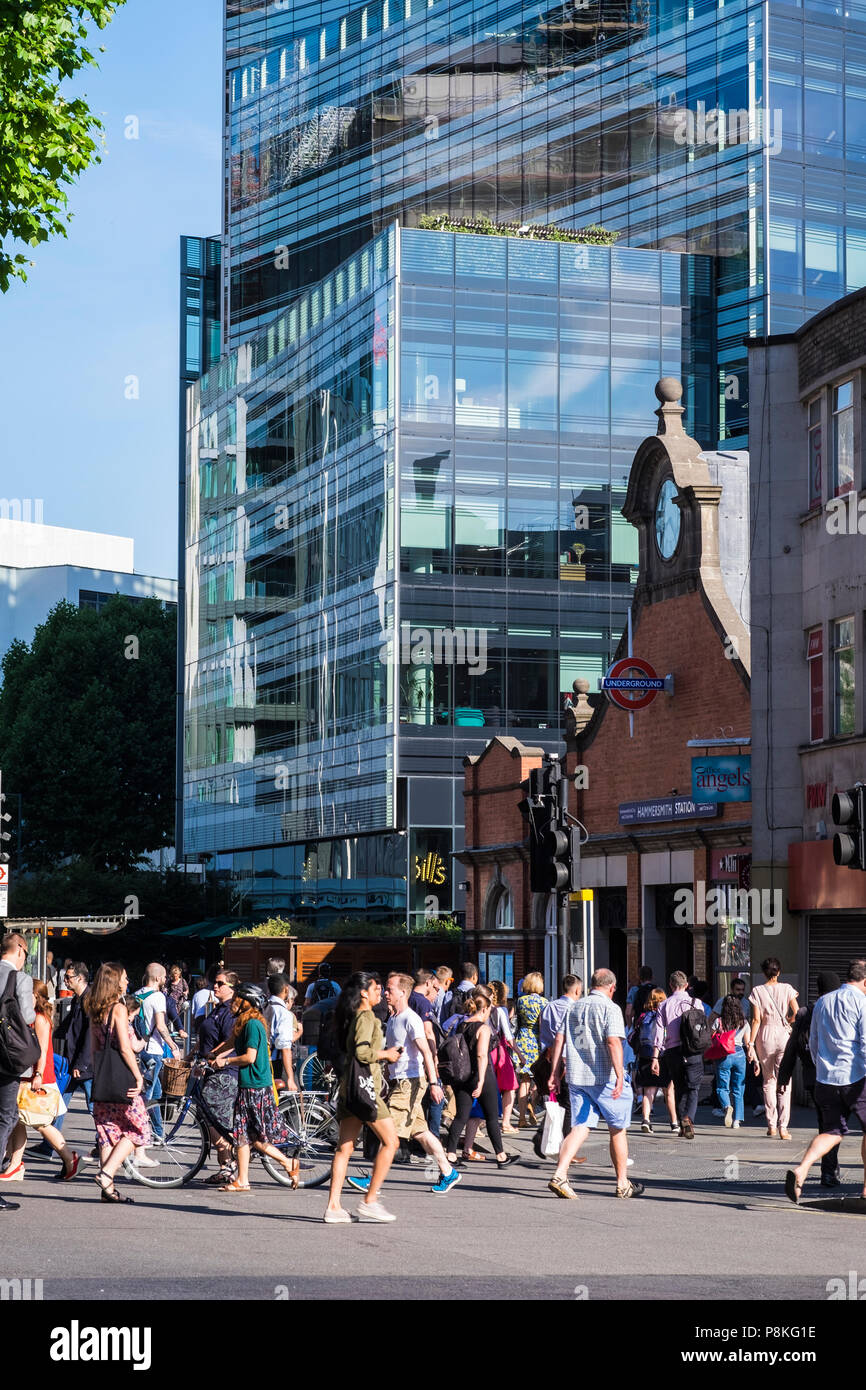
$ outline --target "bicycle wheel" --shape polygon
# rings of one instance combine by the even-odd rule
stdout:
[[[153,1132],[153,1143],[148,1146],[147,1154],[158,1166],[140,1169],[130,1161],[124,1166],[136,1181],[153,1188],[179,1187],[187,1183],[198,1173],[205,1161],[210,1145],[207,1128],[196,1106],[183,1097],[164,1096],[147,1102],[146,1107]]]
[[[329,1092],[329,1079],[332,1074],[331,1064],[322,1060],[317,1052],[308,1054],[299,1071],[298,1083],[303,1092]]]
[[[300,1186],[306,1188],[319,1187],[327,1181],[330,1175],[332,1159],[336,1147],[339,1128],[332,1110],[319,1096],[306,1097],[297,1093],[290,1093],[279,1102],[280,1113],[291,1134],[290,1142],[280,1147],[288,1156],[297,1158],[300,1169]],[[291,1186],[291,1180],[282,1165],[267,1155],[260,1155],[262,1163],[269,1175],[284,1186]]]

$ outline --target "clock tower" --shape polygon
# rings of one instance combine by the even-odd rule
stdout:
[[[740,613],[734,607],[723,579],[719,545],[719,511],[722,489],[711,476],[710,463],[697,442],[685,433],[683,426],[682,387],[678,380],[666,376],[656,384],[658,431],[639,447],[632,465],[623,515],[639,530],[639,576],[635,594],[635,609],[696,591],[702,595],[707,612],[723,639],[730,639],[745,667],[749,669],[749,635]]]

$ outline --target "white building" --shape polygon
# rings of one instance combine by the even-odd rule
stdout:
[[[59,601],[65,600],[77,607],[101,608],[116,592],[137,600],[155,596],[166,603],[177,603],[177,580],[142,575],[134,572],[134,544],[133,539],[50,526],[34,521],[0,518],[0,656],[6,651],[13,640],[31,641],[35,630]]]

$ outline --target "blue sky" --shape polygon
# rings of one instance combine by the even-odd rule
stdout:
[[[106,147],[102,161],[71,187],[69,234],[33,251],[29,279],[0,296],[0,413],[3,447],[2,496],[42,499],[45,523],[134,537],[136,570],[161,576],[176,576],[179,236],[219,233],[221,220],[222,5],[219,0],[129,0],[98,40],[106,46],[98,69],[84,70],[72,84],[104,121]],[[139,377],[139,400],[125,399],[125,379]],[[125,139],[126,117],[138,117],[139,139]]]

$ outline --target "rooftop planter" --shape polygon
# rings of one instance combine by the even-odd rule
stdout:
[[[419,229],[459,233],[502,236],[552,242],[557,241],[588,245],[611,246],[619,239],[619,233],[595,224],[576,230],[552,226],[522,223],[496,223],[485,217],[470,219],[456,218],[446,214],[422,214],[418,220]]]

